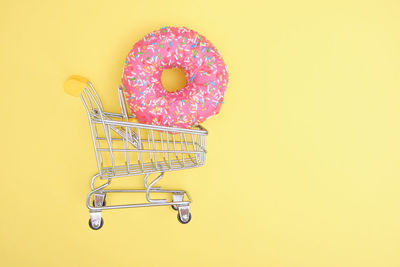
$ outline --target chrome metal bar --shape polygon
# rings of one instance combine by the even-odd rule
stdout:
[[[116,126],[134,127],[144,129],[151,129],[161,131],[165,131],[177,133],[185,132],[186,133],[191,133],[201,135],[208,135],[207,131],[203,130],[186,129],[180,128],[168,127],[164,126],[152,125],[143,124],[131,122],[125,122],[117,121],[106,119],[103,120],[105,121],[99,121],[96,123],[101,123],[110,124]]]
[[[175,153],[175,156],[177,160],[182,166],[183,168],[182,162],[181,164],[177,153],[178,152],[176,148],[175,136],[176,135],[172,134],[173,145]]]
[[[149,194],[150,194],[152,187],[163,177],[164,173],[163,172],[147,186],[146,182],[147,180],[148,175],[146,175],[145,180],[146,194],[146,198],[148,202],[154,203],[158,203],[167,202],[167,200],[163,199],[154,199],[150,198]]]
[[[194,137],[192,133],[191,134],[190,133],[192,142],[193,150],[194,152],[196,150],[195,145]],[[195,155],[196,164],[197,163],[198,163],[199,160],[197,155]]]
[[[91,207],[88,203],[87,205],[88,209],[92,211],[101,210],[120,209],[127,208],[146,207],[162,206],[181,205],[188,205],[192,202],[186,201],[182,201],[180,202],[165,202],[145,203],[136,204],[120,205],[109,206],[97,207]]]
[[[169,133],[167,131],[166,133],[167,147],[168,152],[170,149],[169,137]],[[171,158],[170,153],[168,153],[168,158],[169,166],[171,169]]]
[[[103,110],[103,108],[101,100],[96,91],[93,85],[89,80],[88,83],[90,87],[94,93],[97,99],[99,104],[100,104],[101,110]]]
[[[157,163],[157,157],[156,152],[157,152],[154,141],[154,131],[152,130],[150,130],[151,134],[152,141],[153,147],[153,151],[155,166],[156,170],[158,168]]]
[[[140,156],[140,161],[142,169],[142,170],[144,169],[143,166],[143,157],[141,149],[139,151],[138,149]],[[141,140],[141,132],[139,128],[138,131],[139,140]]]
[[[82,101],[87,112],[90,128],[94,151],[96,156],[96,161],[98,168],[99,172],[101,172],[101,165],[99,159],[99,157],[101,161],[101,152],[97,152],[96,147],[95,135],[93,129],[93,125],[91,121],[91,117],[90,112],[87,105],[85,100],[84,99],[83,95],[80,96],[80,97]],[[100,155],[100,156],[98,155],[99,153]]]
[[[184,161],[184,157],[183,142],[183,137],[181,132],[180,134],[180,138],[181,146],[181,150],[182,154],[181,152],[182,158],[182,162],[184,168],[185,165]]]
[[[135,149],[131,148],[129,149],[125,149],[121,148],[121,149],[116,148],[112,148],[111,151],[116,152],[135,152],[139,151],[143,153],[146,152],[147,152],[150,154],[158,152],[161,153],[174,153],[177,155],[179,154],[177,153],[188,154],[201,154],[205,152],[203,151],[190,151],[174,150],[165,150],[147,149]],[[97,151],[110,151],[110,149],[108,148],[97,148]],[[177,157],[179,161],[181,160]],[[153,163],[154,165],[154,161],[152,161]]]

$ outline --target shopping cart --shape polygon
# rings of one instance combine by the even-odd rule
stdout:
[[[91,190],[87,197],[86,204],[90,213],[89,226],[95,230],[100,229],[103,225],[102,210],[142,207],[169,206],[178,211],[178,221],[185,224],[191,220],[190,205],[191,201],[187,193],[182,190],[167,190],[153,186],[161,180],[165,172],[199,167],[204,165],[205,161],[207,130],[200,125],[193,129],[184,129],[172,127],[157,126],[131,122],[132,116],[128,115],[122,86],[118,86],[118,93],[121,110],[121,114],[105,112],[101,101],[91,82],[81,76],[72,76],[72,81],[84,83],[80,97],[87,112],[97,164],[98,172],[91,180]],[[122,205],[106,205],[105,198],[108,193],[125,193],[145,193],[147,202]],[[112,189],[108,188],[114,178],[131,176],[144,175],[143,181],[144,187],[140,189]],[[165,193],[170,196],[169,199],[158,199],[152,198],[153,193]],[[95,182],[97,178],[104,180],[102,185],[95,187]],[[151,181],[148,176],[155,173],[159,173],[156,178]],[[66,87],[66,91],[71,90]]]

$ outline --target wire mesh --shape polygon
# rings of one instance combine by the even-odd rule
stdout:
[[[109,178],[153,173],[171,171],[199,167],[205,164],[206,142],[207,131],[203,127],[199,126],[193,129],[184,129],[171,127],[157,126],[131,122],[127,112],[125,102],[121,88],[119,88],[119,97],[122,114],[104,112],[101,101],[90,82],[89,86],[85,88],[81,96],[82,101],[88,114],[95,153],[100,176],[103,178]]]

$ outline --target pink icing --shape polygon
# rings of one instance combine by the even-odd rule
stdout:
[[[219,112],[228,82],[228,75],[226,67],[220,54],[209,41],[195,31],[182,27],[166,27],[146,35],[143,39],[137,42],[126,58],[122,79],[125,90],[124,92],[131,111],[141,123],[168,126],[174,126],[182,128],[189,128],[202,122]],[[173,92],[168,92],[162,87],[161,80],[162,71],[169,68],[183,68],[186,73],[187,85],[179,91]]]

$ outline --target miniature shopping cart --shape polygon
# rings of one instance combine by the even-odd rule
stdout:
[[[95,155],[97,162],[98,172],[91,180],[91,190],[87,197],[87,204],[90,214],[89,226],[93,229],[100,229],[103,225],[102,210],[140,207],[169,206],[178,211],[178,221],[186,225],[191,219],[189,206],[191,202],[187,193],[182,190],[167,190],[153,186],[161,180],[165,172],[199,167],[205,164],[206,142],[207,130],[200,125],[193,129],[184,129],[172,127],[157,126],[131,122],[132,116],[128,115],[122,87],[117,88],[121,110],[121,114],[105,112],[101,101],[92,84],[80,76],[75,76],[86,83],[80,96],[88,115]],[[143,203],[120,205],[106,205],[105,199],[107,194],[112,193],[123,193],[121,192],[140,193],[145,194],[147,202]],[[114,178],[131,176],[144,175],[144,187],[140,189],[120,190],[108,188]],[[156,193],[166,193],[170,196],[168,200],[151,198]],[[96,177],[104,182],[101,186],[95,187]],[[152,180],[148,178],[152,174],[158,174],[156,178]]]

